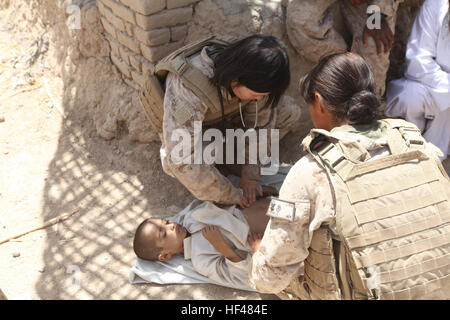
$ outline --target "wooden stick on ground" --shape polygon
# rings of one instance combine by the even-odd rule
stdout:
[[[8,238],[0,241],[0,245],[14,239],[18,238],[35,231],[46,228],[67,219],[74,214],[79,211],[79,207],[67,213],[65,213],[59,216],[48,221],[42,225],[38,227],[34,228],[30,230],[14,236]]]

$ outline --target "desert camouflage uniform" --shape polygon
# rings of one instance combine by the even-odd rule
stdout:
[[[301,55],[312,62],[317,63],[320,57],[330,54],[347,51],[348,48],[343,36],[334,28],[333,12],[329,8],[337,1],[339,2],[341,13],[347,27],[353,35],[351,51],[360,54],[371,65],[376,84],[378,97],[382,97],[385,91],[385,84],[386,76],[389,66],[389,52],[377,54],[376,46],[374,40],[369,36],[367,49],[363,44],[362,33],[367,21],[367,5],[362,5],[354,6],[347,0],[294,0],[289,3],[287,10],[287,30],[289,39],[291,43]],[[379,6],[381,11],[387,16],[387,21],[393,34],[395,33],[396,15],[399,4],[404,0],[372,0],[367,3]]]
[[[190,90],[183,85],[179,77],[169,72],[166,81],[164,104],[163,132],[161,137],[162,145],[160,150],[163,169],[166,173],[180,181],[197,199],[211,201],[224,204],[236,204],[240,202],[241,193],[214,165],[202,164],[177,164],[172,161],[170,156],[173,149],[180,142],[171,140],[172,133],[177,129],[184,129],[189,131],[191,135],[191,153],[194,154],[194,121],[203,121],[208,107]],[[261,129],[279,128],[280,139],[298,125],[298,121],[300,117],[300,108],[290,96],[283,96],[275,110],[264,108],[265,100],[259,101],[258,121],[257,126]],[[209,78],[213,77],[213,62],[207,54],[205,47],[200,53],[191,57],[189,62]],[[246,164],[241,166],[241,176],[248,179],[259,180],[260,176],[260,169],[259,165]],[[247,128],[253,128],[255,117],[255,103],[251,102],[243,108],[243,117]],[[181,106],[187,109],[192,116],[182,125],[176,120],[175,113]],[[238,112],[237,118],[228,123],[227,128],[238,128],[241,122]],[[223,91],[224,99],[228,99],[226,93]],[[270,143],[270,131],[267,137]],[[248,146],[245,154],[248,155]],[[217,128],[221,125],[219,121]]]
[[[252,268],[249,275],[249,282],[258,292],[278,294],[279,297],[289,299],[316,299],[305,287],[303,268],[304,262],[308,255],[314,231],[318,230],[322,225],[330,229],[333,239],[340,240],[336,228],[336,219],[332,191],[325,170],[313,159],[311,155],[307,154],[294,165],[288,174],[280,190],[279,199],[296,203],[296,209],[294,222],[284,220],[276,218],[271,218],[267,226],[259,248],[253,255]],[[380,126],[375,130],[369,131],[364,134],[355,133],[351,126],[343,126],[332,130],[333,135],[345,141],[358,141],[370,154],[373,160],[390,154],[387,144],[386,127]],[[432,149],[439,153],[437,148],[429,144]]]

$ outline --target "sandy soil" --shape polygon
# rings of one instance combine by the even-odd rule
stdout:
[[[63,101],[63,85],[60,79],[46,73],[45,59],[37,60],[43,72],[27,74],[30,54],[35,38],[25,33],[18,33],[8,27],[5,13],[0,12],[0,116],[5,118],[0,124],[0,240],[40,225],[44,222],[76,208],[80,211],[60,224],[0,245],[0,287],[9,299],[279,299],[273,295],[266,295],[231,289],[213,285],[131,285],[128,280],[129,270],[135,258],[132,248],[133,233],[139,222],[146,217],[174,214],[194,199],[183,186],[163,172],[160,164],[158,143],[143,144],[130,142],[125,128],[113,140],[105,141],[97,136],[91,115],[83,107],[69,109],[61,103],[67,118],[62,117],[46,88],[44,79],[48,79],[48,88],[55,101]],[[281,161],[292,162],[301,156],[299,148],[300,140],[310,128],[305,126],[281,141]],[[450,160],[445,164],[449,171]]]

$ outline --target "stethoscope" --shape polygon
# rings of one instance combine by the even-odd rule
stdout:
[[[217,89],[221,106],[222,118],[222,133],[225,134],[225,115],[223,102],[223,98],[221,90],[219,86],[217,86]],[[256,112],[255,119],[254,127],[247,130],[255,130],[259,127],[257,127],[258,121],[258,100],[255,100],[255,114]],[[244,130],[247,128],[243,117],[242,110],[242,103],[240,99],[239,100],[239,109],[241,122]]]

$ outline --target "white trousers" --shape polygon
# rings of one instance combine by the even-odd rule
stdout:
[[[450,107],[442,111],[436,104],[427,87],[418,82],[403,78],[390,82],[387,88],[386,99],[386,105],[385,116],[395,118],[402,118],[417,125],[426,140],[432,143],[439,148],[443,152],[444,156],[440,158],[441,161],[445,160],[450,152]]]

